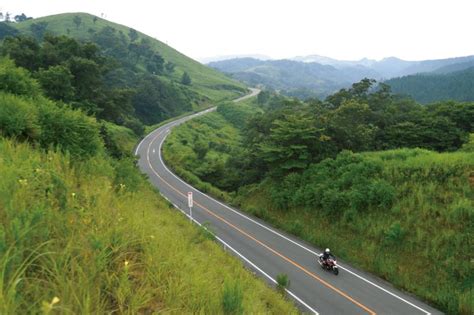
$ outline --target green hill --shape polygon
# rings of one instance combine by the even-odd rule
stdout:
[[[173,75],[174,79],[179,80],[185,71],[189,74],[193,82],[191,89],[211,101],[216,101],[233,98],[240,93],[244,92],[245,86],[206,66],[186,56],[169,46],[158,40],[137,31],[138,40],[145,38],[150,40],[151,47],[155,50],[167,61],[171,62],[176,65],[176,70]],[[10,24],[22,32],[31,35],[35,35],[31,25],[41,25],[41,23],[47,23],[45,29],[40,31],[49,32],[55,35],[66,35],[81,40],[92,40],[94,35],[105,27],[111,27],[128,38],[130,30],[129,27],[111,22],[86,13],[64,13],[30,20],[19,23]],[[75,17],[79,17],[80,21],[79,27],[74,22]]]
[[[467,101],[474,101],[474,66],[464,70],[452,72],[445,74],[420,74],[391,79],[383,82],[391,86],[393,92],[410,96],[417,101],[424,104],[429,103],[446,100]]]

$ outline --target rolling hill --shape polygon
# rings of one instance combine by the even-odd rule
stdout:
[[[365,67],[357,66],[337,68],[331,65],[324,65],[315,62],[307,63],[289,60],[261,60],[250,58],[241,58],[209,63],[209,66],[229,74],[234,78],[251,85],[256,85],[260,84],[273,89],[279,90],[286,94],[295,94],[298,96],[309,91],[311,96],[324,97],[365,77],[378,77],[378,74],[374,71]]]
[[[417,101],[424,104],[445,100],[468,101],[474,101],[474,66],[464,70],[452,72],[445,74],[420,74],[412,75],[391,79],[383,82],[391,86],[393,92],[399,94],[409,95]]]
[[[384,80],[396,77],[426,73],[449,73],[468,69],[474,65],[474,56],[418,61],[408,61],[393,57],[385,58],[379,61],[365,58],[357,61],[339,60],[317,55],[300,56],[289,59],[277,60],[262,60],[251,58],[237,58],[208,63],[208,65],[230,75],[234,78],[251,85],[261,85],[268,88],[277,90],[289,96],[294,96],[304,99],[310,97],[323,98],[341,88],[345,88],[365,77],[378,80]],[[445,99],[450,97],[434,98],[435,99]]]
[[[167,62],[172,62],[175,66],[175,70],[173,74],[173,79],[179,80],[184,72],[188,73],[192,79],[193,83],[190,89],[199,94],[209,101],[219,101],[223,99],[230,99],[245,91],[245,86],[212,69],[201,64],[160,41],[147,35],[137,31],[138,41],[142,39],[148,39],[151,48],[160,54]],[[79,40],[88,41],[93,41],[94,35],[101,31],[104,27],[109,27],[128,38],[131,28],[85,13],[64,13],[25,21],[20,23],[9,23],[22,33],[30,35],[36,35],[32,30],[35,25],[45,25],[43,33],[49,32],[55,35],[66,35]],[[74,23],[75,19],[81,23],[77,25]]]

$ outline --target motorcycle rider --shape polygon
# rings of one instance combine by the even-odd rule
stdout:
[[[329,248],[326,248],[324,252],[321,256],[324,264],[326,264],[328,259],[330,258],[334,260],[336,259],[334,255],[332,255]]]

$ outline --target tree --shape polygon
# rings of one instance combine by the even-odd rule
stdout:
[[[191,79],[188,73],[186,72],[184,72],[181,79],[181,83],[188,86],[191,85]]]
[[[138,33],[135,29],[131,28],[129,30],[129,37],[131,41],[132,42],[136,41],[138,38]]]
[[[42,69],[38,72],[37,77],[41,85],[46,96],[55,100],[59,100],[65,102],[69,102],[73,100],[74,95],[75,91],[72,85],[73,76],[67,67],[63,65],[50,66],[47,70]]]
[[[80,16],[76,15],[75,17],[74,15],[73,21],[76,26],[76,28],[77,30],[80,26],[82,22],[82,18]]]
[[[279,176],[291,172],[305,169],[313,159],[313,148],[316,142],[325,141],[325,137],[322,136],[322,129],[316,129],[314,118],[306,116],[304,112],[298,112],[294,113],[287,113],[280,119],[275,120],[272,124],[269,137],[263,143],[259,145],[259,154],[263,160],[267,162],[271,173]]]
[[[9,25],[9,23],[1,23],[0,21],[0,40],[2,40],[8,36],[17,36],[20,32],[15,28]]]
[[[14,60],[16,65],[27,69],[31,71],[34,71],[38,69],[40,65],[40,47],[36,41],[31,37],[27,37],[22,35],[15,37],[7,37],[5,38],[1,47],[1,52],[3,56],[7,55]]]
[[[94,16],[93,19],[93,24],[96,24],[97,19],[98,20],[97,16]]]
[[[168,74],[172,74],[174,72],[175,68],[175,64],[169,61],[165,63],[165,69]]]
[[[344,150],[361,151],[371,149],[374,145],[374,141],[377,127],[371,124],[370,123],[372,112],[367,104],[360,103],[355,100],[346,100],[335,110],[329,115],[329,135],[336,144],[339,150]]]
[[[21,22],[32,19],[32,17],[28,17],[23,13],[20,15],[18,15],[14,16],[14,20],[19,23],[20,22]]]
[[[46,31],[48,24],[48,23],[43,21],[43,22],[34,23],[30,25],[30,29],[34,36],[37,40],[41,40],[43,37]]]
[[[164,66],[164,59],[159,54],[155,53],[152,57],[147,60],[146,67],[149,72],[155,74],[159,74],[163,72]]]

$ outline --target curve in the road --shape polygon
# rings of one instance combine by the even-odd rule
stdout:
[[[325,273],[318,275],[314,271],[316,250],[310,249],[308,245],[303,245],[300,241],[275,230],[264,223],[250,217],[210,197],[189,185],[169,170],[164,163],[161,156],[161,148],[171,128],[195,117],[216,109],[212,108],[203,112],[185,117],[169,123],[155,130],[142,140],[138,146],[135,153],[140,154],[139,165],[142,170],[150,176],[150,180],[160,189],[161,194],[185,214],[187,196],[186,192],[190,190],[197,192],[194,203],[199,212],[194,211],[195,215],[192,220],[197,223],[208,221],[212,221],[214,228],[218,230],[216,234],[217,239],[253,268],[262,274],[272,282],[276,283],[274,275],[279,271],[292,274],[292,284],[296,286],[291,291],[286,290],[293,298],[313,313],[317,313],[316,309],[332,313],[358,313],[362,311],[371,314],[381,313],[386,314],[426,314],[439,312],[401,292],[394,293],[394,289],[382,281],[370,275],[363,275],[348,266],[340,267],[354,277],[349,279],[352,286],[330,277]],[[333,296],[338,295],[353,305],[357,306],[357,310]],[[258,94],[258,90],[253,90],[251,94],[239,100]],[[296,249],[303,249],[305,253],[311,253],[311,258]],[[321,284],[330,290],[321,290]],[[307,279],[311,279],[315,283],[310,283]],[[319,298],[317,303],[314,296]],[[387,294],[394,299],[387,298]],[[351,291],[351,296],[346,292]]]

